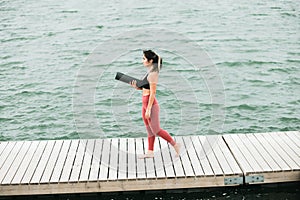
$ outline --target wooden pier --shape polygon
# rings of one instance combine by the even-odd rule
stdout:
[[[147,149],[147,138],[123,138],[79,140],[20,141],[0,142],[0,196],[11,195],[24,195],[47,194],[106,192],[186,188],[211,187],[284,182],[300,181],[300,131],[291,131],[289,132],[217,135],[207,136],[193,136],[175,137],[182,147],[180,157],[176,157],[172,147],[159,137],[155,141],[155,157],[150,159],[138,159],[138,155],[143,154]]]

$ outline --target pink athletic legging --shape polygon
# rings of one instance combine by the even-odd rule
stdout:
[[[142,101],[142,116],[148,135],[148,150],[149,150],[153,151],[154,147],[154,143],[156,135],[160,136],[172,145],[174,146],[176,143],[168,132],[160,128],[159,112],[160,110],[159,105],[156,99],[157,98],[155,98],[152,106],[150,118],[148,119],[145,118],[145,114],[149,99],[150,95],[146,95],[148,96],[143,96]]]

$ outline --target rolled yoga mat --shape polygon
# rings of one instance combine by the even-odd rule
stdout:
[[[146,81],[141,80],[127,75],[120,72],[117,72],[116,77],[115,75],[115,79],[129,84],[134,80],[137,82],[137,87],[142,88],[143,84],[144,85],[149,83]]]

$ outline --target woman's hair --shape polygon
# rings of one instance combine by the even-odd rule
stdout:
[[[162,68],[162,58],[157,54],[153,51],[151,50],[144,50],[143,53],[144,55],[147,59],[149,62],[152,58],[153,62],[151,63],[153,63],[153,67],[152,71],[154,71],[159,72]],[[160,59],[160,64],[158,64],[158,63]]]

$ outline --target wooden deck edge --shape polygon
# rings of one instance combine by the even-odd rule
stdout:
[[[156,190],[176,189],[195,188],[218,187],[225,187],[224,178],[233,177],[241,177],[239,176],[217,176],[213,177],[201,177],[169,179],[133,180],[116,181],[98,182],[89,182],[85,183],[81,182],[75,183],[44,184],[26,185],[0,185],[0,194],[4,196],[27,195],[42,195],[49,194],[86,193],[109,192],[122,191],[120,192],[131,191]],[[235,186],[239,184],[235,184],[229,186]]]
[[[264,180],[262,181],[264,182],[259,182],[247,183],[250,184],[259,184],[274,183],[291,182],[300,182],[300,171],[296,170],[298,171],[289,171],[273,172],[267,173],[269,172],[257,173],[250,173],[246,175],[249,176],[256,176],[262,175]]]

